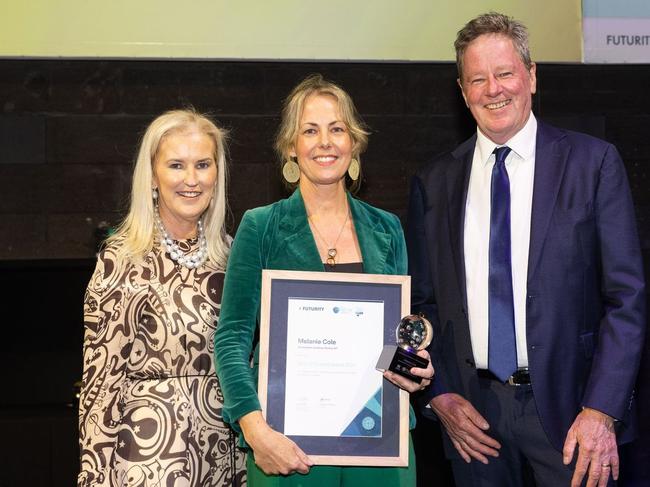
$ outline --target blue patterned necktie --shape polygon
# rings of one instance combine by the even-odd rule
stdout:
[[[491,183],[491,200],[490,223],[488,297],[489,319],[488,369],[504,383],[516,370],[517,366],[511,260],[510,190],[509,180],[505,165],[505,159],[512,149],[504,146],[495,149],[496,161],[492,170]]]

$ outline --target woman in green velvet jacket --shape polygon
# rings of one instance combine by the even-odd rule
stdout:
[[[349,95],[338,86],[325,80],[318,74],[301,81],[285,101],[282,121],[275,147],[284,161],[283,174],[287,181],[297,187],[289,198],[245,213],[237,233],[228,262],[219,325],[215,338],[216,365],[224,395],[223,418],[240,432],[253,452],[248,461],[248,481],[250,486],[331,485],[415,486],[415,461],[411,445],[409,467],[348,467],[314,466],[308,456],[290,439],[270,427],[263,418],[256,390],[258,353],[255,349],[253,369],[249,364],[260,308],[261,273],[263,269],[359,272],[379,274],[407,274],[407,260],[403,232],[396,216],[355,199],[346,189],[346,179],[350,180],[352,189],[358,186],[360,169],[359,156],[366,147],[367,137]],[[415,369],[424,379],[420,385],[387,372],[386,377],[411,392],[425,387],[434,373],[430,364],[427,369]]]

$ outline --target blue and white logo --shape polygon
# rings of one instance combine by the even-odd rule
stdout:
[[[365,430],[369,431],[373,429],[375,426],[375,421],[371,416],[367,416],[363,418],[362,422],[362,426]]]

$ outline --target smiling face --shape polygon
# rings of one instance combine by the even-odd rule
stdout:
[[[210,203],[215,187],[217,172],[214,141],[211,137],[195,130],[171,133],[164,137],[159,146],[153,165],[154,187],[158,188],[159,196],[158,200],[160,217],[166,229],[174,238],[186,238],[192,235],[199,219]]]
[[[536,68],[534,63],[527,69],[509,38],[500,34],[483,34],[468,45],[463,58],[463,75],[459,82],[465,101],[482,132],[495,143],[503,144],[525,126],[531,112],[532,94],[536,93]]]
[[[339,112],[338,103],[334,97],[327,95],[312,95],[305,100],[304,107],[299,122],[298,134],[294,146],[290,152],[290,157],[296,157],[301,172],[300,185],[311,183],[315,185],[344,184],[344,176],[349,166],[352,155],[353,143],[347,125],[343,122]]]

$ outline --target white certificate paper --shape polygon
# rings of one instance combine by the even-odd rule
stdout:
[[[381,420],[382,374],[374,368],[383,347],[384,302],[307,299],[290,297],[288,303],[284,434],[299,436],[381,436]]]

